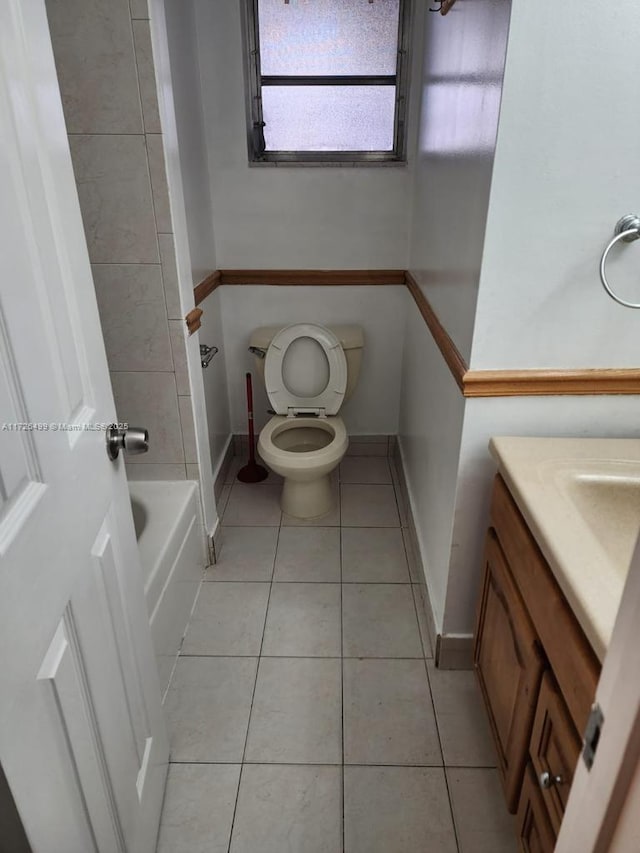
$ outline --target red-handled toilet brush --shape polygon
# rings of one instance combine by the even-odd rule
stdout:
[[[265,480],[268,476],[268,471],[262,466],[257,463],[255,459],[255,442],[253,422],[253,408],[252,381],[251,373],[246,373],[246,388],[248,419],[249,441],[249,462],[239,470],[237,475],[237,479],[245,483],[257,483]]]

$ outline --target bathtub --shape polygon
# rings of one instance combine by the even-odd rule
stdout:
[[[194,481],[130,481],[129,489],[143,573],[145,596],[158,667],[162,692],[165,692],[200,583],[205,562],[205,558],[200,519],[198,488]]]

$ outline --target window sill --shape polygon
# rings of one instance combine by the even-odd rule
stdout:
[[[391,168],[406,168],[408,164],[407,159],[403,160],[373,160],[333,161],[327,160],[301,161],[249,160],[248,164],[250,168],[304,168],[308,167],[315,168]]]

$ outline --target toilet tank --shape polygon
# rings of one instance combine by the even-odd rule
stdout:
[[[345,354],[347,366],[347,384],[344,399],[348,400],[356,386],[359,376],[361,367],[364,336],[362,328],[357,325],[339,325],[335,326],[326,326],[339,340]],[[267,350],[276,334],[286,326],[269,326],[255,329],[250,337],[249,346],[262,350]],[[255,361],[256,370],[264,384],[264,359],[256,356]]]

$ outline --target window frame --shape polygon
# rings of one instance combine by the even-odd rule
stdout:
[[[350,164],[377,165],[406,163],[406,155],[409,69],[410,63],[410,28],[411,0],[399,0],[399,13],[396,73],[392,75],[278,75],[261,75],[259,33],[258,0],[244,0],[244,27],[246,39],[247,84],[247,143],[250,164],[306,164],[341,165]],[[394,132],[393,148],[389,151],[368,151],[354,150],[332,151],[265,151],[263,133],[262,85],[393,85],[395,89]]]

